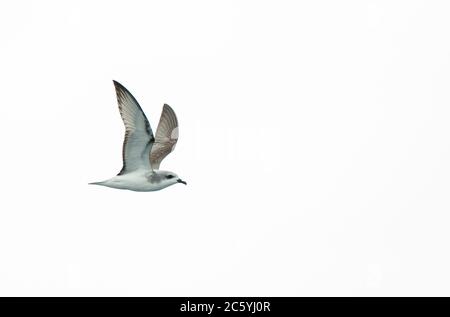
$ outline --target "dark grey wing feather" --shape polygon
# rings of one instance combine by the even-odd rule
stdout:
[[[121,175],[135,171],[139,169],[148,170],[153,170],[148,159],[152,146],[155,140],[150,124],[140,106],[133,96],[124,86],[113,80],[116,91],[117,99],[121,116],[125,126],[125,136],[122,153],[123,159],[123,166],[118,175]]]
[[[159,169],[160,164],[163,159],[174,150],[176,144],[178,140],[179,131],[178,128],[178,121],[175,113],[169,105],[165,104],[163,108],[160,120],[157,128],[155,141],[151,150],[150,155],[150,162],[151,166],[155,169]]]

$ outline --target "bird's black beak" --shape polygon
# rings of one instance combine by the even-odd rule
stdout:
[[[182,184],[186,185],[188,184],[184,181],[180,179],[177,180],[178,183],[182,183]]]

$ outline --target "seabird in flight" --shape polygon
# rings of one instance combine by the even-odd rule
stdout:
[[[116,81],[113,81],[115,87],[120,113],[125,126],[125,135],[122,152],[123,160],[123,166],[118,175],[102,182],[94,182],[89,184],[100,185],[120,189],[126,189],[136,191],[153,191],[160,190],[174,184],[181,183],[186,185],[186,182],[172,172],[160,170],[159,167],[161,162],[167,155],[173,151],[178,139],[178,121],[174,111],[169,105],[164,104],[162,112],[155,137],[149,122],[137,101],[129,91],[122,85]]]

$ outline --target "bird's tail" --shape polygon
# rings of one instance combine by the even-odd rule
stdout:
[[[99,181],[101,182],[93,182],[87,184],[89,185],[103,185],[106,183],[103,181]]]

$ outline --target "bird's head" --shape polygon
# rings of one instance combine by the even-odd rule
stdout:
[[[181,179],[178,175],[172,172],[166,171],[161,171],[161,170],[157,172],[160,177],[161,181],[164,185],[168,186],[179,183],[186,185],[187,183]]]

